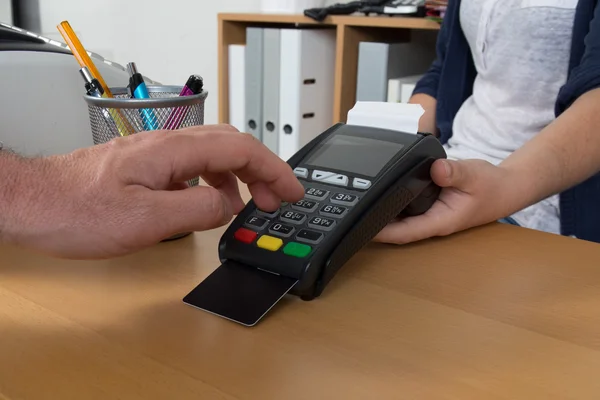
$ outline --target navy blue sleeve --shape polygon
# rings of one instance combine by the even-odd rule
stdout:
[[[600,6],[597,6],[598,1],[580,1],[581,9],[578,10],[574,25],[572,50],[573,54],[571,61],[572,68],[566,83],[559,92],[556,104],[555,112],[557,116],[563,112],[578,98],[587,92],[596,88],[600,87]],[[593,12],[593,16],[590,23],[589,17]],[[584,38],[582,46],[581,39]]]
[[[448,41],[453,23],[457,1],[450,0],[448,3],[446,12],[439,31],[438,33],[436,47],[436,58],[422,78],[418,81],[412,94],[424,93],[435,98],[437,97],[438,87],[440,79],[442,67],[445,60]]]

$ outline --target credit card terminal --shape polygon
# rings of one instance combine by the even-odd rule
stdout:
[[[183,299],[186,304],[248,326],[253,326],[286,294],[296,295],[304,300],[311,300],[321,295],[326,286],[344,264],[394,218],[425,213],[436,200],[441,190],[430,179],[430,167],[435,160],[447,157],[438,139],[429,134],[416,134],[340,123],[332,127],[308,143],[287,161],[305,189],[305,198],[293,204],[283,204],[278,210],[271,212],[259,210],[251,200],[224,232],[219,243],[219,257],[222,264]]]

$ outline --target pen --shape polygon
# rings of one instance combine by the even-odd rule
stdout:
[[[195,75],[191,75],[188,79],[182,90],[178,96],[186,96],[198,94],[202,92],[203,86],[203,80],[201,76]],[[173,130],[178,129],[189,107],[180,107],[173,110],[166,121],[164,129],[169,130]]]
[[[149,99],[150,97],[142,75],[138,72],[136,64],[133,62],[127,63],[127,69],[130,76],[128,88],[130,97],[138,99]],[[154,130],[158,129],[156,117],[154,113],[151,109],[141,109],[141,114],[144,124],[146,130]]]
[[[102,96],[108,98],[113,98],[112,94],[87,52],[75,34],[69,23],[67,21],[63,21],[56,27],[58,29],[80,66],[81,67],[87,67],[92,76],[97,79],[103,91]],[[135,131],[132,127],[122,115],[119,110],[110,109],[110,113],[117,125],[120,135],[125,136]]]
[[[104,91],[100,84],[98,80],[93,77],[91,73],[87,67],[80,68],[80,73],[84,80],[85,84],[86,94],[96,97],[102,97]]]
[[[80,73],[84,79],[86,92],[87,95],[100,98],[103,96],[104,91],[98,80],[93,77],[87,67],[80,68]],[[106,109],[101,109],[102,114],[106,121],[110,129],[114,134],[119,135],[118,129],[114,120]]]

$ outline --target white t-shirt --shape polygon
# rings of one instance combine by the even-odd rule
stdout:
[[[452,137],[446,145],[447,156],[452,159],[478,158],[498,164],[538,133],[555,118],[554,107],[558,92],[567,79],[573,23],[577,0],[462,0],[460,11],[460,22],[471,50],[477,72],[472,95],[461,107],[454,120]],[[557,194],[512,216],[521,226],[560,234],[560,222]]]

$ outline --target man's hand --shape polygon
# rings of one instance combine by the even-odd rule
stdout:
[[[12,173],[17,175],[10,193],[4,199],[10,198],[8,206],[9,214],[3,225],[2,239],[61,257],[70,258],[104,258],[126,254],[154,244],[177,233],[206,230],[224,225],[244,207],[237,185],[237,178],[246,183],[258,207],[270,211],[279,207],[281,201],[297,201],[303,197],[304,191],[289,166],[250,135],[240,133],[228,126],[202,126],[176,131],[151,131],[116,139],[108,143],[76,151],[67,155],[21,161],[19,167],[14,167]],[[185,182],[200,175],[209,186],[189,187]]]
[[[431,168],[431,175],[434,182],[443,189],[437,202],[423,215],[406,218],[390,224],[380,232],[374,241],[399,244],[403,244],[437,236],[445,236],[466,229],[491,222],[508,215],[514,211],[512,206],[517,196],[511,192],[511,177],[509,171],[481,160],[467,160],[463,161],[437,160]]]

